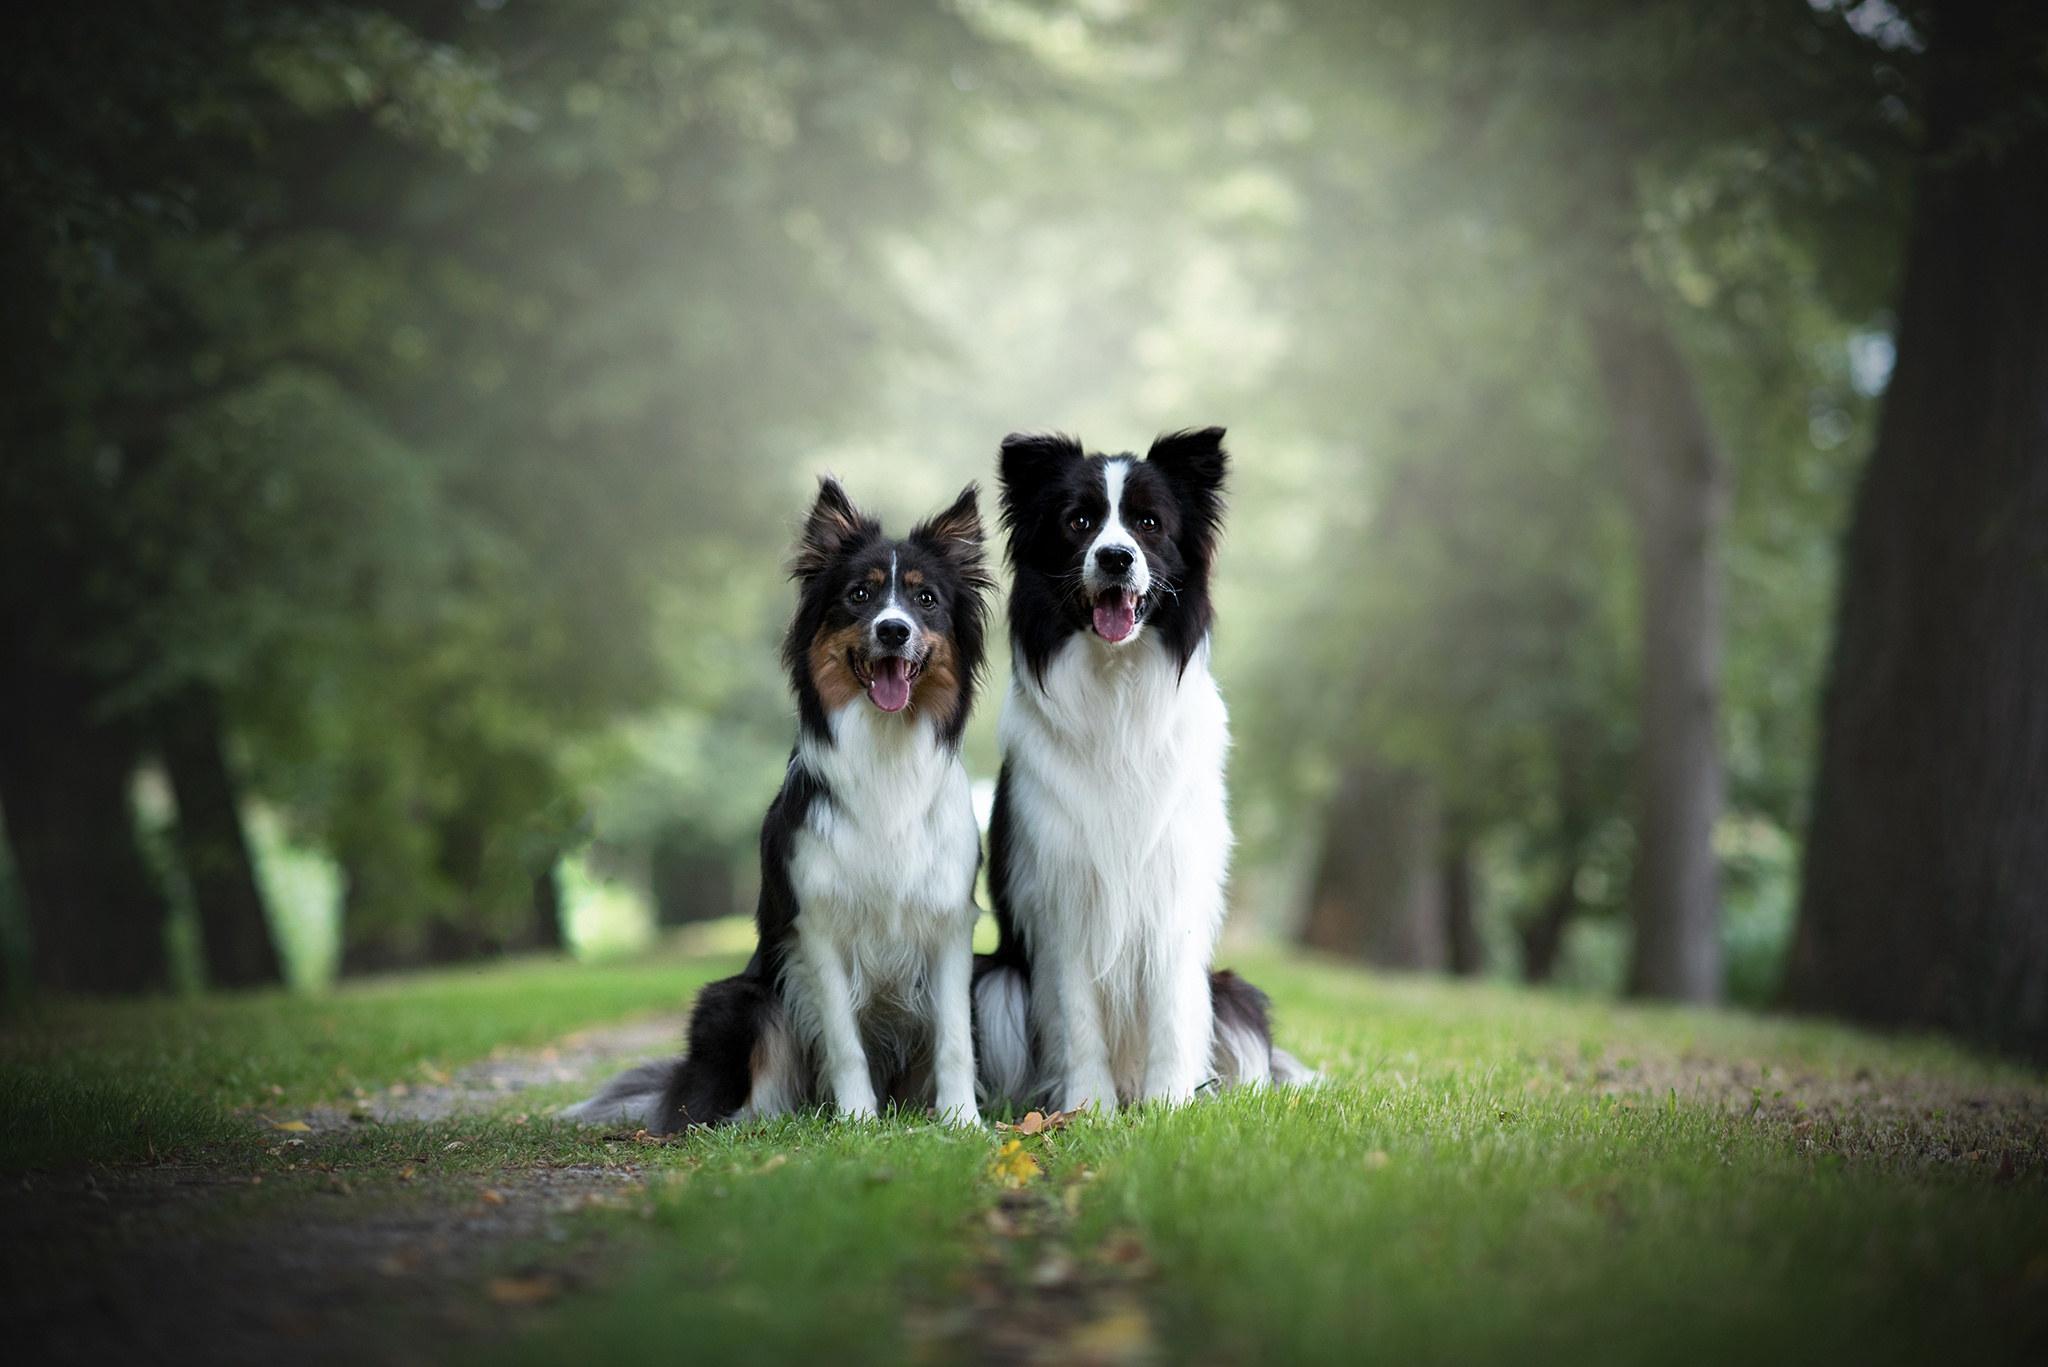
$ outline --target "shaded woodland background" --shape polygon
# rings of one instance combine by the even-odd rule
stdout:
[[[1059,427],[1122,450],[1167,427],[1227,423],[1236,460],[1217,657],[1235,723],[1236,924],[1400,968],[1503,974],[1662,997],[1815,1008],[2048,1055],[2048,127],[2048,13],[2018,0],[1293,0],[841,0],[555,0],[319,5],[164,1],[20,15],[0,65],[0,348],[0,915],[12,992],[236,987],[551,947],[625,944],[650,909],[666,924],[746,910],[754,829],[787,755],[790,707],[774,664],[790,518],[826,468],[899,526],[990,466],[1004,431]],[[992,777],[996,688],[968,740],[970,770]]]

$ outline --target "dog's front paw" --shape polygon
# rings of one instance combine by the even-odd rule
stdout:
[[[848,1086],[837,1091],[837,1109],[839,1117],[844,1120],[872,1121],[878,1118],[878,1104],[872,1088]]]
[[[974,1103],[969,1102],[948,1106],[943,1104],[936,1108],[939,1122],[961,1128],[981,1128],[985,1126],[985,1122]]]

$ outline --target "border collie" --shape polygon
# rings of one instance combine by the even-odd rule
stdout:
[[[1232,838],[1225,797],[1226,709],[1210,670],[1210,572],[1220,531],[1226,458],[1221,427],[1161,435],[1146,456],[1087,454],[1070,436],[1010,435],[1001,447],[1002,513],[1014,575],[1009,614],[1014,671],[998,730],[1003,760],[990,831],[990,885],[1002,942],[978,967],[976,1014],[985,1096],[1015,1102],[1048,1101],[1063,1111],[1147,1100],[1182,1103],[1212,1080],[1224,1085],[1311,1080],[1315,1075],[1271,1043],[1266,997],[1239,977],[1209,970],[1225,912],[1224,887]]]
[[[885,539],[879,522],[854,507],[839,483],[827,477],[808,516],[793,565],[800,598],[782,653],[799,703],[800,737],[762,830],[757,950],[743,973],[703,988],[691,1017],[686,1057],[629,1071],[565,1115],[591,1121],[633,1119],[658,1132],[784,1113],[829,1098],[843,1117],[874,1117],[885,1104],[932,1105],[951,1123],[978,1124],[970,1003],[979,836],[959,747],[983,657],[985,570],[976,485],[901,541]]]

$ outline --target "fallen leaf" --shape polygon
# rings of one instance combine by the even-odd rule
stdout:
[[[409,1095],[410,1088],[404,1082],[395,1082],[387,1089],[390,1096],[403,1097]]]
[[[1066,1128],[1078,1113],[1054,1111],[1048,1114],[1033,1109],[1014,1125],[997,1122],[996,1129],[1030,1136]]]
[[[295,1132],[299,1133],[310,1132],[312,1128],[308,1123],[300,1120],[290,1120],[275,1124],[270,1128],[275,1131]]]
[[[505,1204],[506,1198],[503,1193],[487,1188],[480,1193],[480,1199],[486,1203],[497,1205]]]
[[[772,1172],[787,1164],[789,1160],[786,1154],[778,1153],[773,1155],[764,1162],[755,1171],[757,1175],[764,1175]]]
[[[501,1305],[522,1306],[544,1303],[560,1294],[562,1286],[558,1278],[548,1274],[535,1274],[518,1276],[493,1278],[487,1285],[487,1293],[491,1299]]]
[[[417,1171],[415,1167],[409,1165],[400,1169],[398,1175],[398,1179],[403,1182],[409,1182],[415,1178]]]

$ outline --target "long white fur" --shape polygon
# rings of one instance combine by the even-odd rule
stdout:
[[[1013,677],[999,726],[1012,834],[1009,879],[1013,917],[1032,957],[1031,1014],[1044,1051],[1048,1090],[1062,1110],[1144,1099],[1185,1102],[1210,1075],[1214,1040],[1208,969],[1225,914],[1224,885],[1232,839],[1224,783],[1228,720],[1203,641],[1183,672],[1162,641],[1142,627],[1117,646],[1083,631],[1056,650],[1040,683],[1021,669]]]
[[[967,776],[955,749],[941,742],[931,721],[913,709],[891,715],[858,698],[830,716],[832,744],[802,738],[796,759],[824,782],[832,797],[814,802],[793,839],[789,870],[799,909],[787,955],[789,1029],[822,1064],[823,1080],[842,1116],[871,1117],[877,1113],[876,1065],[892,1070],[930,1050],[938,1113],[954,1123],[977,1124],[970,998],[974,909],[972,894],[980,847]],[[748,1110],[765,1115],[775,1100],[756,1091]]]

